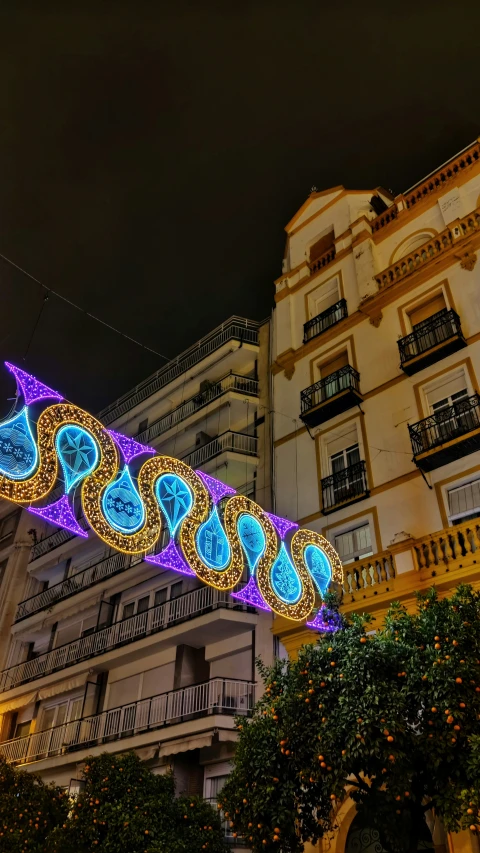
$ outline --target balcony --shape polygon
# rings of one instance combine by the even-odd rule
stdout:
[[[234,374],[230,374],[183,403],[175,409],[150,425],[147,429],[135,436],[138,441],[149,443],[181,422],[228,392],[234,392],[249,396],[258,396],[258,380]]]
[[[309,262],[308,267],[309,265],[310,274],[312,275],[320,271],[334,261],[336,256],[336,248],[333,244],[329,249],[325,251],[322,255],[313,261]]]
[[[230,452],[255,457],[257,456],[258,440],[255,436],[229,431],[227,431],[194,451],[182,458],[184,462],[193,468],[197,468],[225,452]]]
[[[423,420],[409,426],[409,430],[415,464],[422,470],[428,472],[472,453],[480,449],[480,397],[477,393],[470,397],[460,400],[452,405],[441,409]]]
[[[435,314],[411,333],[398,341],[400,357],[400,367],[406,374],[410,376],[466,346],[466,342],[461,329],[460,318],[454,310],[443,310]]]
[[[321,334],[348,316],[346,299],[340,299],[339,301],[320,314],[313,318],[304,324],[304,335],[303,342],[305,343]]]
[[[258,330],[261,323],[234,316],[200,340],[191,347],[169,362],[161,369],[101,411],[98,416],[105,425],[109,425],[185,372],[231,341],[236,341],[240,344],[250,344],[258,346]]]
[[[202,683],[160,694],[39,732],[0,744],[0,751],[9,763],[21,764],[77,751],[83,747],[90,749],[96,745],[112,742],[166,726],[197,718],[219,715],[248,715],[254,706],[254,683],[246,681],[217,678]]]
[[[43,591],[19,603],[15,617],[15,622],[19,622],[37,612],[51,607],[56,603],[94,585],[139,563],[143,560],[143,555],[129,555],[121,553],[116,553],[72,575],[63,581],[50,587]]]
[[[113,650],[142,638],[154,635],[166,629],[189,622],[186,630],[190,637],[191,644],[204,645],[215,640],[220,640],[233,633],[238,633],[239,623],[235,621],[221,628],[215,624],[209,633],[208,626],[202,625],[198,628],[191,623],[194,618],[218,609],[224,609],[254,613],[254,609],[241,604],[226,593],[210,587],[204,586],[131,617],[115,623],[108,627],[98,627],[90,634],[56,648],[33,659],[14,665],[0,672],[0,693],[22,684],[35,680],[44,676]],[[250,628],[245,620],[245,631]]]
[[[455,221],[448,227],[417,248],[398,260],[380,273],[374,276],[380,291],[404,280],[410,275],[428,264],[437,260],[451,250],[461,251],[455,247],[461,246],[463,241],[467,256],[469,239],[480,230],[480,207],[468,215]],[[470,263],[464,259],[461,263]]]
[[[363,398],[359,390],[359,374],[351,365],[346,365],[339,370],[327,376],[301,392],[301,412],[300,417],[307,427],[311,428],[327,421],[333,417],[361,403]]]
[[[346,505],[354,503],[368,497],[370,492],[368,488],[365,461],[361,460],[321,480],[322,496],[322,509],[324,516]]]

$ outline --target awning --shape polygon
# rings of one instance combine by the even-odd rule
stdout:
[[[159,757],[166,756],[205,747],[211,745],[213,736],[212,734],[207,734],[205,735],[200,735],[187,738],[180,738],[169,741],[168,742],[160,743]]]
[[[155,746],[151,746],[135,749],[134,751],[137,755],[142,761],[147,761],[153,758],[156,754],[158,746],[154,745]]]
[[[0,706],[0,716],[11,711],[18,710],[19,708],[27,706],[31,703],[36,701],[38,691],[35,690],[27,694],[23,694],[22,696],[16,697],[5,703]]]
[[[38,699],[41,700],[48,699],[59,694],[67,692],[84,686],[89,677],[89,673],[87,672],[66,680],[59,681],[40,689],[38,692]]]

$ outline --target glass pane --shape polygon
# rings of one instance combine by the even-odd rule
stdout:
[[[181,581],[174,583],[170,588],[170,598],[173,599],[181,595],[182,593],[182,581]]]
[[[346,451],[347,461],[347,465],[350,466],[359,462],[360,460],[359,448],[358,444],[349,447]]]
[[[54,725],[55,717],[56,707],[46,709],[43,713],[42,720],[42,730],[46,730],[50,728]]]
[[[137,612],[137,613],[141,613],[147,610],[149,606],[149,596],[145,596],[147,597],[143,597],[138,601]]]
[[[67,715],[67,710],[69,704],[65,703],[58,706],[57,711],[57,715],[55,723],[57,726],[61,725],[65,722]]]
[[[156,591],[155,594],[154,601],[154,605],[157,606],[162,604],[166,602],[167,598],[167,589],[166,587],[164,588]]]
[[[345,463],[344,452],[342,451],[333,455],[331,458],[331,469],[333,474],[337,473],[345,468]]]
[[[70,707],[69,720],[71,721],[79,719],[82,711],[83,703],[83,698],[79,697],[71,702]]]
[[[134,615],[135,602],[132,602],[124,606],[123,611],[123,619],[129,618],[130,617]]]

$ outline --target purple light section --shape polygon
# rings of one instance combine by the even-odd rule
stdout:
[[[114,440],[120,449],[126,463],[128,464],[135,457],[145,453],[153,454],[157,451],[135,440],[113,430],[106,430]]]
[[[67,495],[63,495],[59,500],[52,504],[42,508],[28,508],[30,512],[42,518],[52,524],[67,530],[80,537],[88,538],[88,534],[78,523],[70,506]]]
[[[196,470],[197,475],[202,479],[210,494],[215,505],[226,495],[232,495],[236,494],[236,490],[231,487],[199,470]]]
[[[286,534],[289,530],[294,528],[298,528],[298,524],[285,518],[279,517],[275,515],[270,513],[265,513],[270,519],[276,529],[279,536],[283,540]]]
[[[306,623],[307,627],[322,633],[332,633],[337,631],[341,627],[337,619],[332,618],[332,616],[328,617],[325,605],[322,605],[319,609],[315,617],[312,621]]]
[[[6,368],[14,375],[23,395],[26,404],[29,405],[39,400],[52,398],[61,401],[65,398],[64,397],[46,385],[40,382],[33,376],[8,362],[5,362]]]
[[[171,569],[182,574],[190,576],[195,576],[195,572],[189,567],[179,552],[174,540],[171,540],[164,550],[158,554],[145,557],[145,561],[164,568]]]
[[[254,577],[252,576],[245,587],[240,592],[230,593],[231,597],[238,599],[243,602],[265,611],[271,612],[271,609],[265,601],[258,588]]]

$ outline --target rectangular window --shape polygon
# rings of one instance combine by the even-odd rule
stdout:
[[[469,483],[448,490],[449,520],[454,523],[459,523],[470,518],[477,518],[480,514],[480,478]]]
[[[341,559],[343,564],[352,562],[370,555],[373,553],[372,548],[370,525],[367,523],[345,533],[340,534],[335,537],[335,547]]]
[[[31,720],[19,723],[15,726],[15,733],[14,737],[17,738],[25,737],[29,735],[30,731],[31,724]]]
[[[137,607],[137,614],[141,613],[149,609],[149,602],[150,596],[146,596],[139,599]]]
[[[436,314],[447,309],[443,292],[437,294],[428,301],[414,307],[408,314],[412,329],[414,331],[418,330],[421,325],[432,318]]]
[[[154,601],[154,606],[158,606],[164,604],[167,599],[167,593],[168,587],[163,588],[155,592]]]
[[[323,363],[320,365],[321,377],[323,378],[327,377],[336,372],[342,368],[348,365],[348,354],[346,350],[336,354],[333,358],[328,361]]]
[[[131,602],[125,605],[124,605],[123,609],[122,618],[125,619],[132,617],[134,615],[135,607],[135,602]]]
[[[316,317],[326,311],[340,300],[339,278],[335,277],[334,279],[317,288],[308,295],[308,299],[309,319]]]
[[[178,597],[182,594],[182,588],[183,584],[181,580],[171,585],[170,592],[170,599],[174,599]]]

